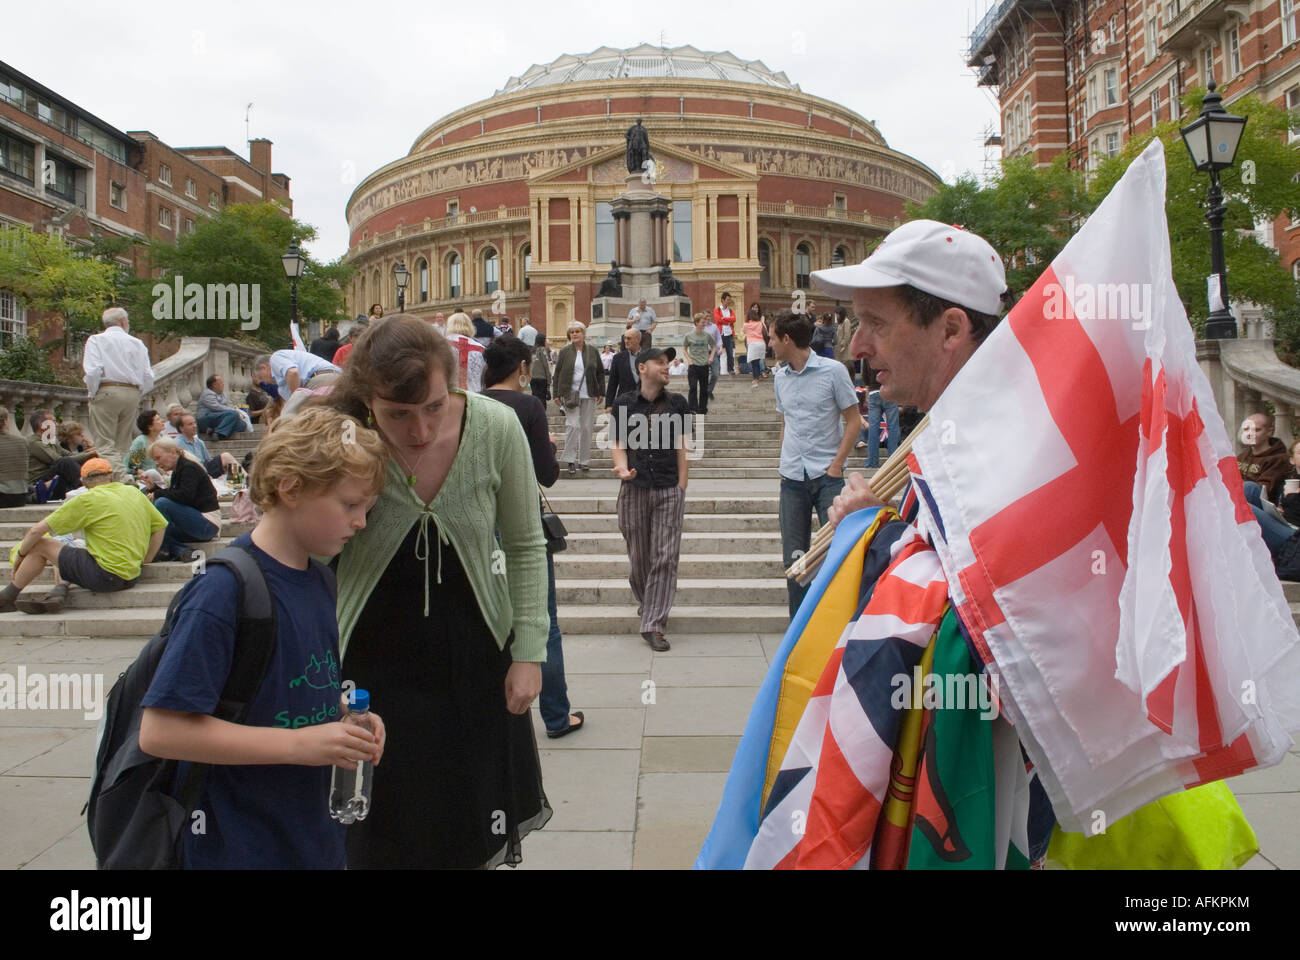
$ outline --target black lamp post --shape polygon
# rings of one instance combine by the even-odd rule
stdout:
[[[298,317],[297,282],[304,272],[305,260],[301,255],[295,239],[291,244],[288,252],[281,257],[285,273],[291,284],[291,320],[296,324]]]
[[[1179,130],[1197,171],[1210,173],[1207,218],[1210,228],[1213,277],[1217,278],[1218,302],[1216,306],[1211,283],[1210,313],[1205,324],[1204,335],[1206,339],[1232,339],[1237,337],[1237,325],[1228,308],[1229,303],[1223,245],[1223,222],[1226,207],[1217,171],[1232,167],[1247,118],[1231,115],[1222,108],[1222,97],[1216,91],[1216,82],[1211,78],[1200,116],[1189,125]]]
[[[399,261],[394,269],[398,295],[398,303],[399,313],[404,312],[404,292],[409,281],[410,274],[403,262]]]

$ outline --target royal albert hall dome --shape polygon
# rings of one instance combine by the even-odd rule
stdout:
[[[630,49],[604,48],[535,65],[507,81],[492,96],[442,117],[417,135],[408,153],[364,177],[348,200],[349,261],[358,269],[346,292],[353,314],[377,301],[390,311],[398,303],[394,269],[401,263],[409,272],[405,311],[431,317],[435,311],[504,308],[515,321],[524,314],[556,341],[570,319],[591,320],[593,296],[615,256],[611,202],[626,189],[625,133],[640,117],[649,136],[656,192],[667,198],[672,271],[696,310],[711,309],[726,290],[744,304],[760,301],[770,312],[790,302],[791,290],[807,288],[811,271],[835,263],[860,261],[875,241],[901,221],[907,202],[924,202],[941,181],[926,165],[889,147],[875,125],[844,105],[810,94],[761,62],[684,46],[668,48],[644,44]]]

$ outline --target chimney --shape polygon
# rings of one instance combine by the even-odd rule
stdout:
[[[249,141],[250,163],[253,168],[266,175],[271,174],[271,157],[272,141],[264,138],[256,138]]]

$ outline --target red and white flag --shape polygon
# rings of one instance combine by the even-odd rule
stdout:
[[[1004,709],[1037,767],[1063,829],[1092,833],[1164,793],[1280,762],[1300,724],[1300,639],[1253,516],[1245,504],[1229,438],[1196,357],[1193,335],[1172,279],[1166,220],[1164,151],[1158,139],[1133,164],[1096,212],[954,379],[930,411],[931,427],[914,440],[911,460],[924,531],[933,537],[961,619],[999,683]]]

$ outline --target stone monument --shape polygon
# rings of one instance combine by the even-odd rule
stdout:
[[[593,301],[587,339],[594,345],[619,344],[629,312],[644,298],[660,322],[655,334],[655,345],[678,345],[691,327],[691,302],[685,295],[680,281],[672,275],[670,263],[672,251],[667,229],[671,200],[657,191],[655,184],[656,167],[650,148],[649,136],[641,117],[625,131],[627,176],[624,191],[611,201],[614,224],[614,260]]]

